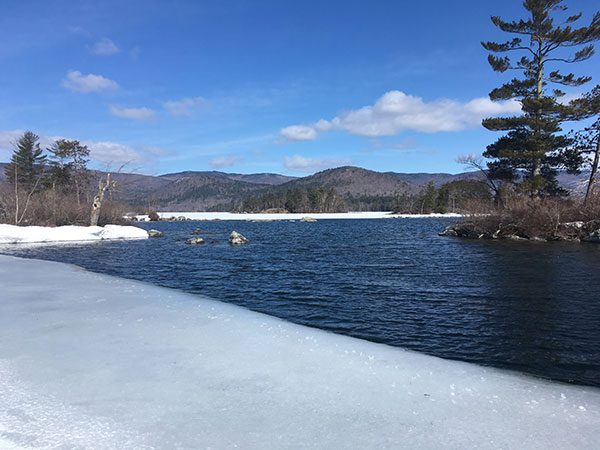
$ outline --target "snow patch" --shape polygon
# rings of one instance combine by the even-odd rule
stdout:
[[[464,217],[460,214],[453,213],[441,214],[437,213],[429,214],[393,214],[389,212],[382,211],[378,212],[373,212],[324,213],[316,213],[312,214],[302,213],[240,213],[218,212],[161,212],[157,214],[163,219],[178,218],[182,217],[191,220],[205,221],[210,220],[237,221],[273,221],[300,220],[304,218],[309,217],[319,220],[363,219],[383,219],[406,218],[457,218]],[[140,221],[148,221],[148,215],[139,215],[135,217]]]
[[[108,225],[104,227],[65,226],[58,227],[20,226],[0,224],[0,244],[33,243],[61,242],[76,241],[91,241],[121,239],[144,239],[148,238],[148,232],[138,227],[130,226]]]

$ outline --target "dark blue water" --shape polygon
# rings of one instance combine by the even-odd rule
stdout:
[[[525,243],[463,240],[436,235],[451,221],[445,219],[409,219],[405,220],[360,220],[320,221],[316,223],[284,222],[195,222],[155,223],[150,226],[165,231],[165,238],[142,241],[116,241],[74,246],[13,247],[11,254],[73,263],[94,271],[131,278],[208,296],[302,324],[443,357],[521,371],[561,381],[600,386],[600,245]],[[235,229],[252,240],[248,246],[231,247],[227,243],[228,234]],[[197,226],[208,243],[200,246],[187,245],[183,242]]]

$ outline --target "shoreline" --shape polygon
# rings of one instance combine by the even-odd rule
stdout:
[[[27,442],[96,448],[135,447],[222,447],[281,448],[292,446],[315,448],[382,448],[386,447],[455,448],[473,447],[486,448],[593,448],[600,438],[600,388],[568,385],[517,373],[448,360],[294,324],[233,305],[145,283],[94,273],[66,264],[0,255],[0,277],[3,281],[3,312],[0,316],[0,405],[0,430],[5,437],[28,436]],[[3,415],[3,410],[21,410],[20,416]]]
[[[318,220],[340,220],[349,219],[353,220],[370,219],[391,219],[414,218],[461,218],[465,216],[455,213],[437,214],[439,213],[426,214],[394,214],[391,212],[382,211],[374,212],[367,212],[329,213],[241,213],[219,212],[157,212],[162,220],[185,220],[208,221],[212,220],[231,221],[298,221],[304,218],[310,218]],[[135,216],[138,221],[148,221],[148,215],[139,215]]]

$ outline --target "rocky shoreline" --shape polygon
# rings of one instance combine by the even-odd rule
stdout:
[[[514,223],[499,223],[493,221],[489,220],[467,220],[456,223],[449,226],[443,231],[438,234],[441,236],[447,236],[474,239],[499,239],[521,241],[551,242],[558,241],[600,243],[600,220],[598,220],[558,223],[552,230],[534,231],[529,231],[524,227]]]

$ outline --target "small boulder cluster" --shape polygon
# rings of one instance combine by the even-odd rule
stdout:
[[[236,231],[232,231],[228,239],[229,243],[234,246],[247,244],[250,242],[249,239],[244,236],[240,233]],[[193,236],[185,240],[185,243],[191,245],[196,245],[205,244],[206,240],[198,235],[202,234],[202,230],[199,227],[191,232]],[[158,230],[154,229],[150,229],[148,232],[148,236],[152,238],[160,238],[164,236],[164,233]]]
[[[249,243],[249,240],[244,236],[242,234],[235,231],[232,231],[229,237],[229,243],[232,245],[241,245]],[[194,245],[207,243],[202,237],[197,236],[202,230],[197,229],[192,232],[195,236],[190,238],[186,240],[186,244]]]

